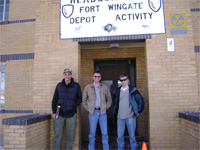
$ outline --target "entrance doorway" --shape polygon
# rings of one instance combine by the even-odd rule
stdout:
[[[101,82],[107,85],[110,89],[111,94],[112,94],[114,90],[120,86],[121,86],[121,82],[119,81],[119,77],[121,74],[125,74],[128,75],[130,82],[129,84],[133,86],[136,86],[136,72],[135,63],[136,63],[135,59],[132,59],[128,58],[130,59],[125,59],[107,60],[95,60],[94,63],[94,70],[98,70],[100,71],[102,75],[102,79]],[[109,136],[117,136],[117,123],[113,124],[113,105],[107,110],[108,128],[108,132]],[[97,131],[97,135],[101,135],[101,133],[99,125],[98,124]],[[125,135],[128,135],[127,129],[126,128]]]
[[[143,97],[145,101],[145,108],[144,110],[137,119],[136,136],[142,137],[146,141],[148,141],[148,115],[149,117],[148,110],[148,93],[147,82],[146,65],[145,50],[144,46],[139,45],[132,43],[133,47],[128,44],[125,45],[129,47],[114,48],[110,48],[104,44],[102,47],[97,44],[89,45],[81,45],[81,74],[80,78],[82,91],[85,86],[93,82],[92,78],[92,74],[94,70],[100,70],[102,73],[102,81],[105,83],[110,84],[111,94],[114,89],[118,87],[119,82],[118,82],[120,74],[125,73],[129,75],[130,83],[132,86],[136,86]],[[88,118],[88,112],[83,107],[81,110],[81,133],[82,131],[81,137],[83,141],[88,141],[88,136],[90,128]],[[112,107],[108,110],[109,132],[109,141],[112,136],[110,135],[117,135],[117,128],[112,128],[113,122],[113,111]],[[116,139],[116,136],[112,138]],[[126,68],[127,72],[124,69]],[[101,135],[101,132],[98,134]],[[99,138],[100,136],[96,136]]]

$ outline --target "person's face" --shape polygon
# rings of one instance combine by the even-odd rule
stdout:
[[[70,79],[71,81],[72,75],[70,72],[66,72],[62,75],[64,75],[65,80],[69,81]]]
[[[127,86],[128,84],[128,78],[127,77],[124,77],[120,78],[120,79],[122,86]]]
[[[93,76],[93,80],[95,83],[99,83],[101,79],[101,75],[98,73],[94,73]]]

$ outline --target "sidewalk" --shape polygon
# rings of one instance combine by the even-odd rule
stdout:
[[[111,150],[117,150],[117,144],[116,139],[114,139],[110,137],[109,141],[110,149]],[[95,144],[95,148],[99,150],[103,149],[102,148],[101,136],[99,139],[99,137],[95,137],[97,138]],[[141,150],[142,146],[142,141],[141,137],[136,137],[137,141],[137,150]],[[88,148],[88,141],[82,141],[80,150],[87,150]],[[127,137],[125,137],[125,149],[130,149],[129,138]],[[3,143],[3,136],[4,135],[0,134],[0,150],[4,150]],[[147,143],[147,147],[149,148],[149,142],[145,142]]]
[[[114,136],[109,136],[109,142],[110,150],[117,150],[117,145],[116,138],[118,137]],[[99,136],[96,137],[95,145],[95,149],[100,150],[102,150],[103,149],[101,139],[101,137]],[[143,138],[140,136],[136,136],[137,144],[137,150],[141,150],[143,141]],[[129,141],[129,136],[125,136],[124,139],[125,144],[124,147],[125,150],[131,149]],[[82,141],[81,143],[81,147],[80,150],[88,150],[88,143],[90,142],[86,141]],[[147,146],[148,150],[149,148],[149,142],[146,142]]]

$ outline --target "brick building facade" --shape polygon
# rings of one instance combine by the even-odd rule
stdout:
[[[90,38],[84,39],[60,39],[60,0],[23,0],[19,1],[9,0],[9,20],[0,22],[0,63],[5,63],[5,89],[3,94],[5,98],[0,103],[6,103],[0,106],[5,109],[4,113],[0,113],[0,121],[5,118],[17,116],[21,116],[20,111],[24,113],[51,113],[51,101],[56,84],[61,81],[63,69],[68,67],[72,69],[75,80],[80,83],[82,90],[84,86],[92,82],[92,73],[95,66],[95,62],[111,60],[123,60],[127,61],[135,59],[136,84],[145,101],[145,110],[138,119],[137,135],[142,136],[145,141],[149,141],[152,149],[180,149],[182,144],[181,139],[180,121],[178,117],[178,112],[193,111],[199,111],[200,107],[200,21],[200,4],[199,0],[169,0],[163,0],[165,25],[166,34],[160,34],[122,36],[105,38],[101,38],[97,40]],[[88,113],[79,106],[78,113],[76,135],[74,149],[80,148],[81,141],[87,141],[89,132]],[[187,24],[185,34],[172,34],[172,29],[170,13],[183,13]],[[175,45],[175,52],[168,51],[167,42],[167,38],[173,38]],[[110,43],[119,43],[119,48],[110,48]],[[53,129],[51,120],[51,126],[50,143],[53,136]],[[3,129],[1,126],[0,134],[3,135]]]

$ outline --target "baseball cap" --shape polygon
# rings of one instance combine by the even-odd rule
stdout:
[[[68,69],[70,68],[65,68],[67,69],[64,69],[63,74],[67,72],[70,72],[72,75],[72,70]]]

